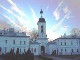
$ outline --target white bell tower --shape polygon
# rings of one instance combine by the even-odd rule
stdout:
[[[40,54],[44,54],[47,53],[47,46],[48,40],[46,32],[46,22],[42,15],[43,13],[42,8],[40,12],[41,16],[39,19],[38,24],[37,22],[38,27],[38,31],[37,40],[36,40],[39,44],[40,42],[40,51],[41,49]]]
[[[37,22],[38,28],[38,38],[46,38],[47,37],[46,32],[46,22],[44,18],[42,16],[43,13],[42,8],[40,12],[41,16],[39,19],[38,24]]]

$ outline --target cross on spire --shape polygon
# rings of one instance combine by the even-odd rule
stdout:
[[[41,8],[40,15],[41,13],[41,19],[42,17],[43,12]]]

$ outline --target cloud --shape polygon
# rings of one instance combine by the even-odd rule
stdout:
[[[62,25],[61,30],[65,32],[66,31],[67,31],[70,26],[63,26]]]
[[[64,9],[63,7],[63,12],[66,13],[70,10],[68,8],[67,5]]]
[[[49,41],[55,40],[56,39],[60,37],[61,37],[61,35],[67,31],[69,27],[70,26],[63,26],[61,27],[60,25],[60,30],[59,31],[55,31],[54,33],[54,31],[50,29],[51,30],[47,30],[47,35],[48,33],[47,37],[49,38]],[[54,37],[53,38],[53,36],[54,36]]]
[[[2,29],[11,27],[11,25],[10,25],[6,22],[2,20],[2,22],[0,18],[0,20],[0,30],[2,30]]]
[[[13,15],[20,24],[21,26],[22,24],[25,28],[27,26],[25,25],[30,26],[30,21],[26,20],[20,16],[19,16],[15,14],[10,10],[1,5],[0,6],[1,7],[5,10],[9,12],[9,13]],[[10,19],[9,18],[9,20],[10,20]]]
[[[60,21],[58,24],[53,27],[53,31],[54,31],[59,27],[60,27],[63,22],[71,13],[71,11],[69,11]]]
[[[29,28],[30,24],[30,21],[28,20],[24,20],[26,19],[19,17],[21,16],[17,16],[17,20],[21,23],[19,24],[25,27],[28,26]]]
[[[7,16],[1,13],[0,14],[2,14],[8,21],[9,19],[9,21],[12,25],[10,26],[15,27],[17,27],[19,31],[24,31],[28,33],[29,31],[29,29],[26,29],[28,28],[16,23],[11,19]]]
[[[60,35],[58,33],[54,32],[51,30],[47,30],[47,37],[49,38],[49,42],[50,41],[54,40],[60,37]]]
[[[7,16],[3,14],[0,12],[0,14],[1,14],[8,20],[9,20],[10,23],[14,26],[18,26],[14,21]]]
[[[78,28],[73,28],[70,33],[72,34],[70,35],[75,35],[80,36],[80,29]]]
[[[5,18],[10,21],[8,23],[11,24],[11,26],[16,27],[21,31],[26,31],[27,32],[29,31],[29,29],[27,29],[27,26],[30,26],[30,21],[29,20],[26,20],[20,16],[19,16],[15,14],[12,11],[4,7],[4,6],[0,5],[0,7],[7,11],[7,12],[9,12],[10,14],[13,15],[16,19],[18,21],[18,23],[14,22],[14,20],[11,19],[11,17],[9,18],[9,17],[0,12],[0,14],[2,14]],[[18,24],[18,23],[20,23]]]
[[[71,17],[69,16],[66,18],[69,19]]]
[[[46,12],[48,10],[49,6],[50,5],[48,5],[45,10]]]
[[[54,11],[53,14],[57,21],[60,17],[60,14],[59,7],[61,7],[61,6],[63,2],[64,1],[61,1],[58,6]]]
[[[35,12],[31,6],[30,8],[32,12],[34,22],[37,23],[38,20],[36,15]]]
[[[13,12],[1,5],[0,6],[0,7],[7,11],[13,15],[16,16]]]
[[[7,0],[8,2],[15,6],[15,4],[11,1],[13,0]]]
[[[11,0],[6,0],[13,6],[11,8],[15,11],[21,16],[25,16],[28,20],[29,19],[27,15],[17,7],[15,3]]]
[[[57,21],[60,17],[60,14],[58,10],[57,10],[53,12],[54,17],[55,15],[55,17]]]

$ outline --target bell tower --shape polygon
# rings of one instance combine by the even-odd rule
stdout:
[[[42,15],[43,13],[42,8],[40,12],[41,16],[39,19],[38,24],[37,22],[38,28],[38,38],[46,38],[47,37],[46,32],[46,22]]]
[[[38,24],[37,22],[38,27],[38,31],[37,40],[36,40],[39,44],[40,42],[40,51],[41,49],[40,54],[44,54],[47,53],[47,47],[48,39],[46,33],[46,22],[42,15],[43,13],[42,8],[40,12],[41,16],[39,19]]]

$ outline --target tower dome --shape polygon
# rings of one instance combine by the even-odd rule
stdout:
[[[45,22],[45,20],[42,15],[43,13],[42,8],[40,12],[41,16],[42,17],[40,17],[38,22]]]

